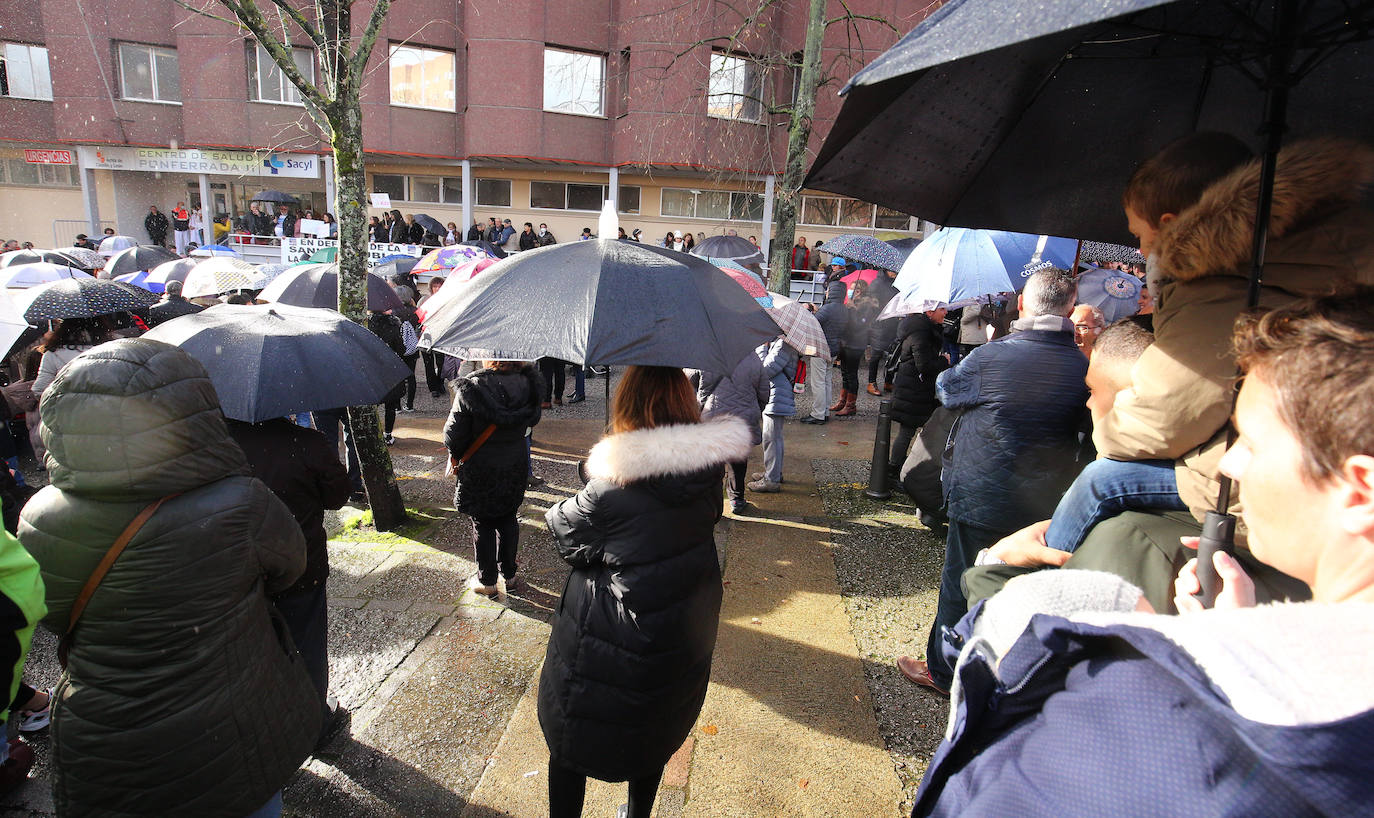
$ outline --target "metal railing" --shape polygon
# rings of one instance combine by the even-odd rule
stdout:
[[[73,245],[75,237],[78,233],[89,233],[90,225],[87,221],[78,219],[53,219],[52,226],[54,242],[52,246],[55,249]],[[111,220],[101,220],[93,240],[99,240],[99,234],[107,227],[115,228],[115,223]]]

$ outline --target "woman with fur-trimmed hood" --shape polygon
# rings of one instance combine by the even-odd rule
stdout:
[[[745,459],[755,440],[745,421],[727,414],[701,422],[696,396],[682,369],[632,366],[625,372],[612,406],[611,432],[592,449],[585,468],[590,482],[576,495],[552,507],[545,517],[561,557],[573,567],[557,611],[540,680],[538,713],[550,754],[550,816],[580,815],[586,775],[605,781],[630,781],[629,816],[649,816],[664,765],[690,732],[706,695],[722,597],[722,582],[712,529],[722,515],[721,493],[725,463]]]
[[[1231,343],[1233,323],[1246,307],[1254,221],[1259,190],[1260,160],[1244,161],[1205,187],[1199,196],[1174,207],[1148,188],[1166,189],[1188,171],[1175,159],[1169,167],[1168,156],[1201,141],[1219,142],[1225,135],[1202,133],[1178,141],[1138,169],[1125,195],[1127,214],[1149,260],[1149,288],[1155,297],[1154,342],[1133,366],[1131,387],[1117,394],[1113,408],[1094,427],[1094,441],[1100,456],[1120,460],[1175,459],[1179,495],[1198,519],[1217,502],[1220,458],[1224,451],[1237,374]],[[1275,308],[1355,282],[1374,283],[1374,215],[1359,206],[1364,193],[1374,179],[1374,149],[1349,140],[1315,139],[1295,143],[1279,153],[1260,300],[1261,307]],[[1242,160],[1246,147],[1236,144]],[[1233,513],[1239,509],[1233,493]]]

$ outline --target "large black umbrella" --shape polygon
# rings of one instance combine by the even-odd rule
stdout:
[[[884,241],[898,253],[899,263],[898,271],[901,269],[900,265],[904,263],[917,246],[921,243],[921,239],[907,237],[909,238],[892,239]]]
[[[412,215],[415,223],[420,224],[423,229],[428,232],[441,237],[447,234],[447,228],[438,220],[426,214],[421,213]]]
[[[15,300],[24,306],[23,318],[32,323],[47,320],[90,317],[130,311],[139,311],[157,302],[159,297],[145,289],[113,280],[89,278],[71,278],[42,284],[26,291]]]
[[[403,361],[375,334],[333,311],[289,306],[218,305],[195,314],[183,316],[160,325],[143,336],[180,347],[204,365],[219,396],[224,416],[238,420],[256,422],[303,411],[376,404],[408,373]]]
[[[264,190],[255,195],[252,200],[254,202],[267,202],[281,204],[295,205],[300,203],[297,198],[284,192],[273,190]]]
[[[1374,32],[1374,3],[1339,0],[1051,0],[1032,5],[1022,0],[951,0],[851,80],[842,109],[805,182],[804,186],[842,193],[946,224],[1131,243],[1119,201],[1132,169],[1169,142],[1200,129],[1249,134],[1265,129],[1275,141],[1262,147],[1275,153],[1285,124],[1293,135],[1342,135],[1374,139],[1374,65],[1368,40]]]
[[[501,259],[507,256],[506,252],[501,248],[484,239],[474,240],[461,242],[462,245],[477,247],[481,249],[493,258]]]
[[[159,246],[141,245],[120,251],[113,255],[106,264],[104,269],[112,276],[141,271],[150,271],[163,263],[180,260],[180,255]]]
[[[258,300],[304,307],[338,309],[338,264],[308,264],[292,268],[274,278],[257,296]],[[386,280],[373,273],[368,274],[368,310],[384,311],[400,308],[404,305]]]
[[[90,269],[82,261],[61,251],[32,249],[11,251],[0,254],[0,268],[31,263],[48,263],[81,269]]]
[[[755,264],[762,265],[766,260],[761,250],[746,239],[736,236],[709,236],[691,250],[691,254],[704,258],[727,259],[741,265]]]
[[[592,240],[545,247],[523,253],[495,265],[463,285],[459,295],[426,317],[420,345],[466,358],[475,350],[487,358],[522,360],[550,357],[593,365],[635,364],[695,368],[728,373],[757,346],[782,334],[778,326],[738,283],[712,264],[689,255],[639,243],[610,240]]]

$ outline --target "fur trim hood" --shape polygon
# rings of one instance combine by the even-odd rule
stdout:
[[[723,415],[694,424],[673,425],[621,433],[606,437],[593,447],[587,461],[587,473],[591,478],[602,479],[621,485],[660,476],[693,474],[725,463],[744,460],[753,446],[752,432],[744,421],[734,416]]]
[[[1160,229],[1154,255],[1164,280],[1188,281],[1248,266],[1252,250],[1254,216],[1258,203],[1261,158],[1256,158],[1210,186],[1197,203]],[[1334,212],[1357,205],[1367,186],[1374,182],[1374,149],[1354,140],[1324,138],[1299,141],[1279,152],[1269,233],[1270,240],[1280,239]]]

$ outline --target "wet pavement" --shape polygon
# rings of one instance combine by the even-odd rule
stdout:
[[[921,653],[937,586],[942,544],[920,525],[902,495],[880,504],[862,497],[878,399],[863,395],[858,417],[814,427],[788,422],[784,491],[750,497],[757,510],[723,520],[717,535],[727,586],[712,683],[699,725],[669,766],[655,815],[816,815],[895,816],[904,814],[943,726],[944,702],[914,688],[891,665],[897,654]],[[347,509],[332,518],[330,600],[331,689],[350,713],[347,722],[285,789],[286,813],[298,816],[546,816],[546,753],[533,708],[551,616],[568,574],[543,527],[543,512],[577,489],[576,463],[602,432],[604,380],[590,379],[585,402],[552,408],[534,434],[535,471],[547,484],[529,491],[521,516],[521,572],[528,585],[517,595],[487,599],[465,585],[474,574],[470,522],[451,508],[451,483],[443,475],[442,425],[448,401],[420,392],[414,413],[399,414],[393,456],[412,522],[397,532],[377,533],[358,509]],[[39,757],[30,783],[0,802],[0,815],[52,815],[47,785],[47,734],[30,735]],[[57,679],[54,637],[37,635],[24,678],[38,687]],[[586,815],[612,816],[624,798],[625,786],[589,782]]]

